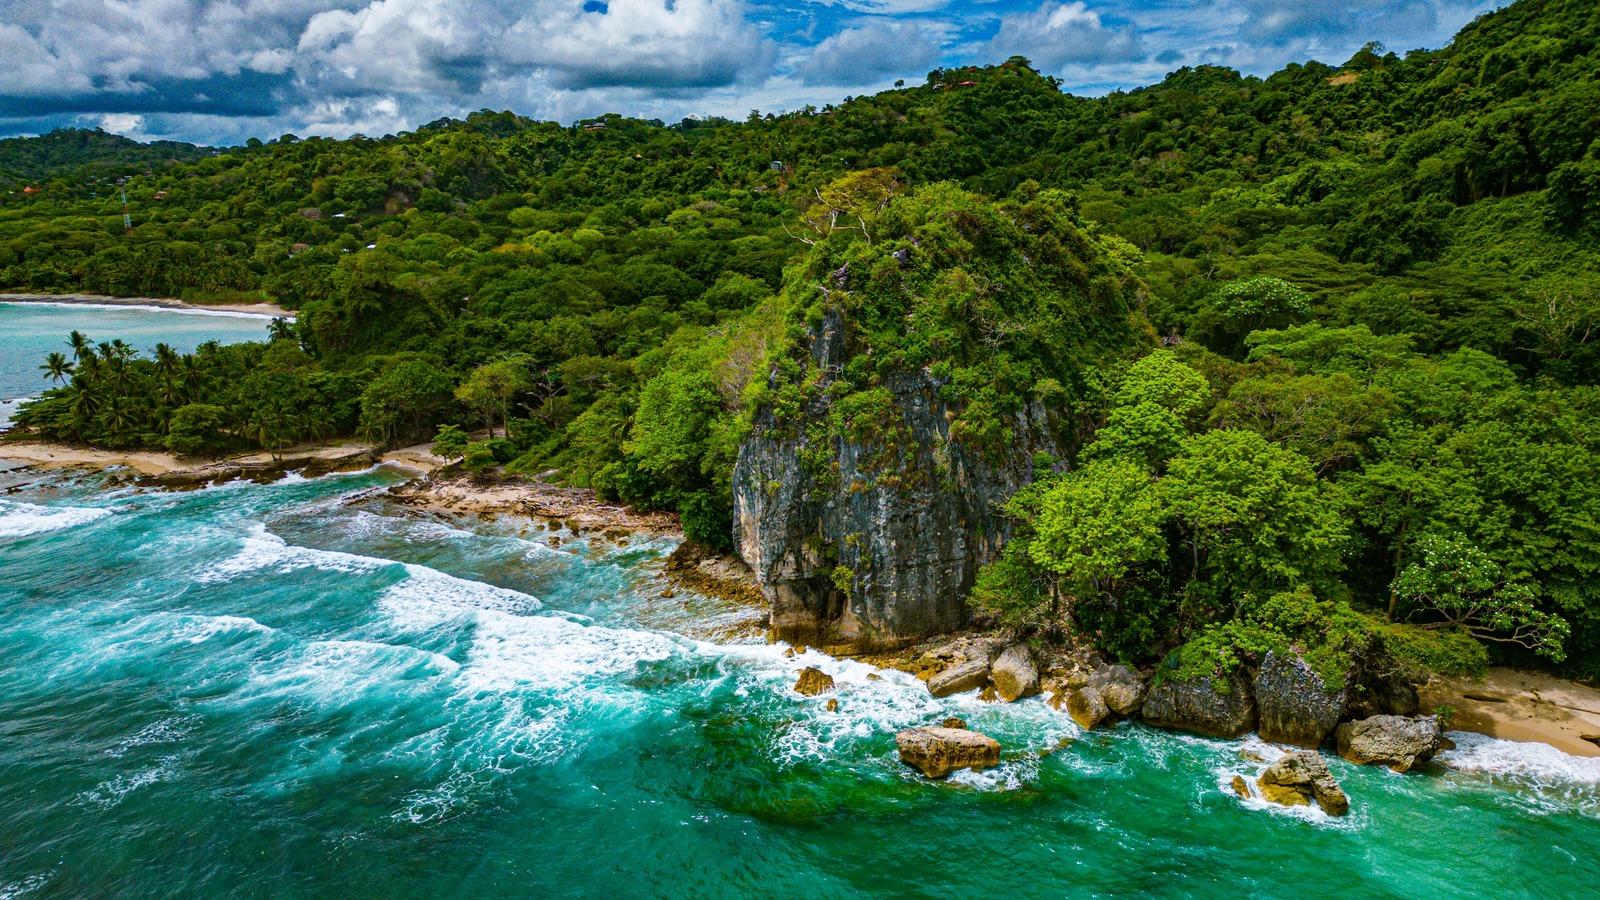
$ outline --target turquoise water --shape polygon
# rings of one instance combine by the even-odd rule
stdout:
[[[935,701],[913,677],[809,653],[793,660],[753,636],[759,613],[664,589],[656,573],[670,543],[552,534],[527,519],[442,519],[392,504],[383,491],[406,477],[393,469],[172,493],[117,486],[105,477],[13,471],[0,472],[0,897],[1007,897],[1587,897],[1600,882],[1600,761],[1469,735],[1426,772],[1401,775],[1329,760],[1355,804],[1346,820],[1240,800],[1226,787],[1236,773],[1252,778],[1277,751],[1257,741],[1212,741],[1128,726],[1087,736],[1037,699],[1000,707],[965,696]],[[1007,748],[999,770],[928,783],[897,762],[893,732],[958,714]],[[817,665],[839,680],[838,711],[789,690],[802,666]]]
[[[269,317],[223,312],[158,310],[143,308],[11,302],[0,300],[0,428],[9,419],[18,399],[37,396],[50,385],[38,368],[47,352],[58,351],[71,355],[65,340],[69,332],[77,328],[95,342],[120,338],[148,355],[160,341],[181,352],[191,352],[200,344],[213,339],[223,343],[265,340]]]
[[[1238,751],[1273,752],[1258,742],[1210,741],[1126,726],[1088,737],[1037,700],[995,707],[966,696],[934,701],[914,678],[816,655],[786,660],[776,647],[697,639],[694,622],[716,610],[662,594],[653,569],[667,543],[551,539],[522,520],[453,522],[391,506],[380,491],[403,476],[383,470],[266,485],[239,484],[182,494],[106,488],[101,479],[9,473],[0,480],[0,681],[0,896],[665,896],[1171,896],[1238,897],[1591,896],[1600,878],[1600,763],[1462,734],[1446,765],[1408,776],[1331,762],[1355,802],[1348,820],[1239,801],[1225,787],[1232,776],[1261,770]],[[896,762],[893,731],[955,714],[1003,741],[1008,757],[998,771],[929,784]],[[841,681],[838,712],[788,690],[801,666],[815,663]]]

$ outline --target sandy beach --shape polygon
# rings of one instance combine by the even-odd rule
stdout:
[[[27,302],[78,305],[124,306],[133,307],[151,307],[181,311],[201,311],[243,314],[294,319],[293,312],[271,303],[236,304],[196,303],[170,298],[131,297],[115,297],[76,293],[66,294],[0,293],[0,302]]]
[[[1460,679],[1437,679],[1418,690],[1425,711],[1448,705],[1455,709],[1453,729],[1483,734],[1511,741],[1543,742],[1574,756],[1600,757],[1600,690],[1546,675],[1505,668],[1491,668],[1483,682]]]

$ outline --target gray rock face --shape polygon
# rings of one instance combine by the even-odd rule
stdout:
[[[977,658],[949,667],[931,677],[927,683],[931,694],[935,697],[944,697],[984,687],[989,683],[990,675],[988,659]]]
[[[1093,688],[1098,692],[1110,710],[1121,716],[1130,716],[1137,713],[1145,698],[1146,688],[1144,679],[1137,673],[1122,664],[1099,667],[1089,676],[1086,686]]]
[[[1267,800],[1285,805],[1301,805],[1313,798],[1328,815],[1341,816],[1348,812],[1350,804],[1347,796],[1332,775],[1321,755],[1315,751],[1300,750],[1289,753],[1270,765],[1257,782]]]
[[[918,769],[931,778],[943,778],[960,769],[979,771],[997,765],[999,761],[1000,746],[998,742],[982,734],[970,730],[938,727],[918,727],[900,731],[895,738],[902,761]]]
[[[991,666],[990,677],[999,696],[1008,703],[1019,699],[1040,693],[1040,674],[1028,648],[1021,644],[1014,644],[1004,650]]]
[[[1034,403],[1007,415],[1000,424],[1014,436],[1004,450],[991,456],[950,436],[950,422],[962,410],[940,396],[941,382],[925,370],[892,375],[883,382],[891,397],[888,415],[853,432],[860,440],[821,436],[834,410],[826,386],[854,351],[848,327],[832,312],[808,333],[810,356],[802,376],[820,380],[798,417],[778,421],[770,410],[759,413],[738,457],[733,476],[735,542],[769,602],[771,627],[778,639],[849,651],[892,648],[963,625],[969,616],[964,602],[980,566],[995,558],[1011,528],[1000,506],[1032,477],[1035,452],[1062,457],[1043,405]]]
[[[1319,676],[1299,657],[1293,654],[1268,652],[1253,684],[1258,714],[1258,729],[1262,739],[1313,749],[1320,747],[1337,725],[1349,701],[1346,690],[1330,691]]]
[[[1153,726],[1193,732],[1215,737],[1234,738],[1249,732],[1256,727],[1257,713],[1250,682],[1242,669],[1225,674],[1183,682],[1168,680],[1150,688],[1141,710],[1143,721]]]
[[[1408,771],[1429,761],[1441,748],[1444,739],[1437,716],[1422,716],[1411,718],[1396,716],[1375,716],[1366,719],[1343,723],[1337,728],[1336,737],[1339,755],[1348,761],[1360,764],[1385,765],[1398,772]]]

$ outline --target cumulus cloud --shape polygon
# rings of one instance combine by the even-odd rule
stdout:
[[[1338,5],[1304,0],[602,0],[0,0],[0,134],[38,131],[65,124],[93,124],[147,136],[235,142],[251,135],[385,133],[485,106],[563,120],[610,111],[672,119],[694,112],[740,115],[751,107],[778,109],[825,102],[940,66],[993,63],[1021,53],[1080,93],[1149,83],[1179,64],[1220,63],[1263,75],[1293,60],[1341,61],[1370,39],[1397,49],[1440,45],[1464,22],[1504,0],[1348,0]]]
[[[870,19],[843,29],[823,40],[794,66],[794,74],[807,84],[830,85],[864,85],[892,76],[919,75],[936,66],[943,52],[940,37],[922,23],[914,20],[904,22],[887,19]]]
[[[765,73],[774,58],[775,46],[745,19],[743,4],[737,0],[613,0],[609,3],[549,4],[550,10],[537,9],[517,21],[500,44],[500,56],[509,63],[546,71],[558,87],[652,86],[667,90],[726,86],[748,74]]]
[[[989,55],[1000,60],[1013,55],[1025,55],[1039,68],[1055,71],[1071,65],[1084,66],[1102,63],[1121,63],[1143,59],[1146,55],[1139,35],[1130,28],[1107,27],[1099,12],[1090,8],[1081,0],[1067,3],[1047,2],[1033,10],[1008,14],[1001,17],[999,30],[986,46]]]
[[[453,113],[472,103],[540,93],[544,87],[571,92],[614,86],[667,95],[726,85],[771,73],[776,45],[746,19],[743,0],[483,0],[0,0],[0,117],[20,118],[55,113],[186,113],[251,117],[291,115],[311,127],[332,127],[341,115],[352,128],[407,119],[382,113],[385,101],[407,111],[446,104]]]

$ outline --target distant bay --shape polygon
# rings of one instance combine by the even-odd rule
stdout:
[[[148,355],[158,343],[167,343],[180,352],[191,352],[201,344],[212,340],[224,343],[265,340],[271,315],[262,313],[69,302],[0,299],[0,429],[8,422],[20,400],[37,396],[50,386],[39,368],[46,353],[53,351],[70,353],[65,338],[76,329],[95,342],[122,339]]]

